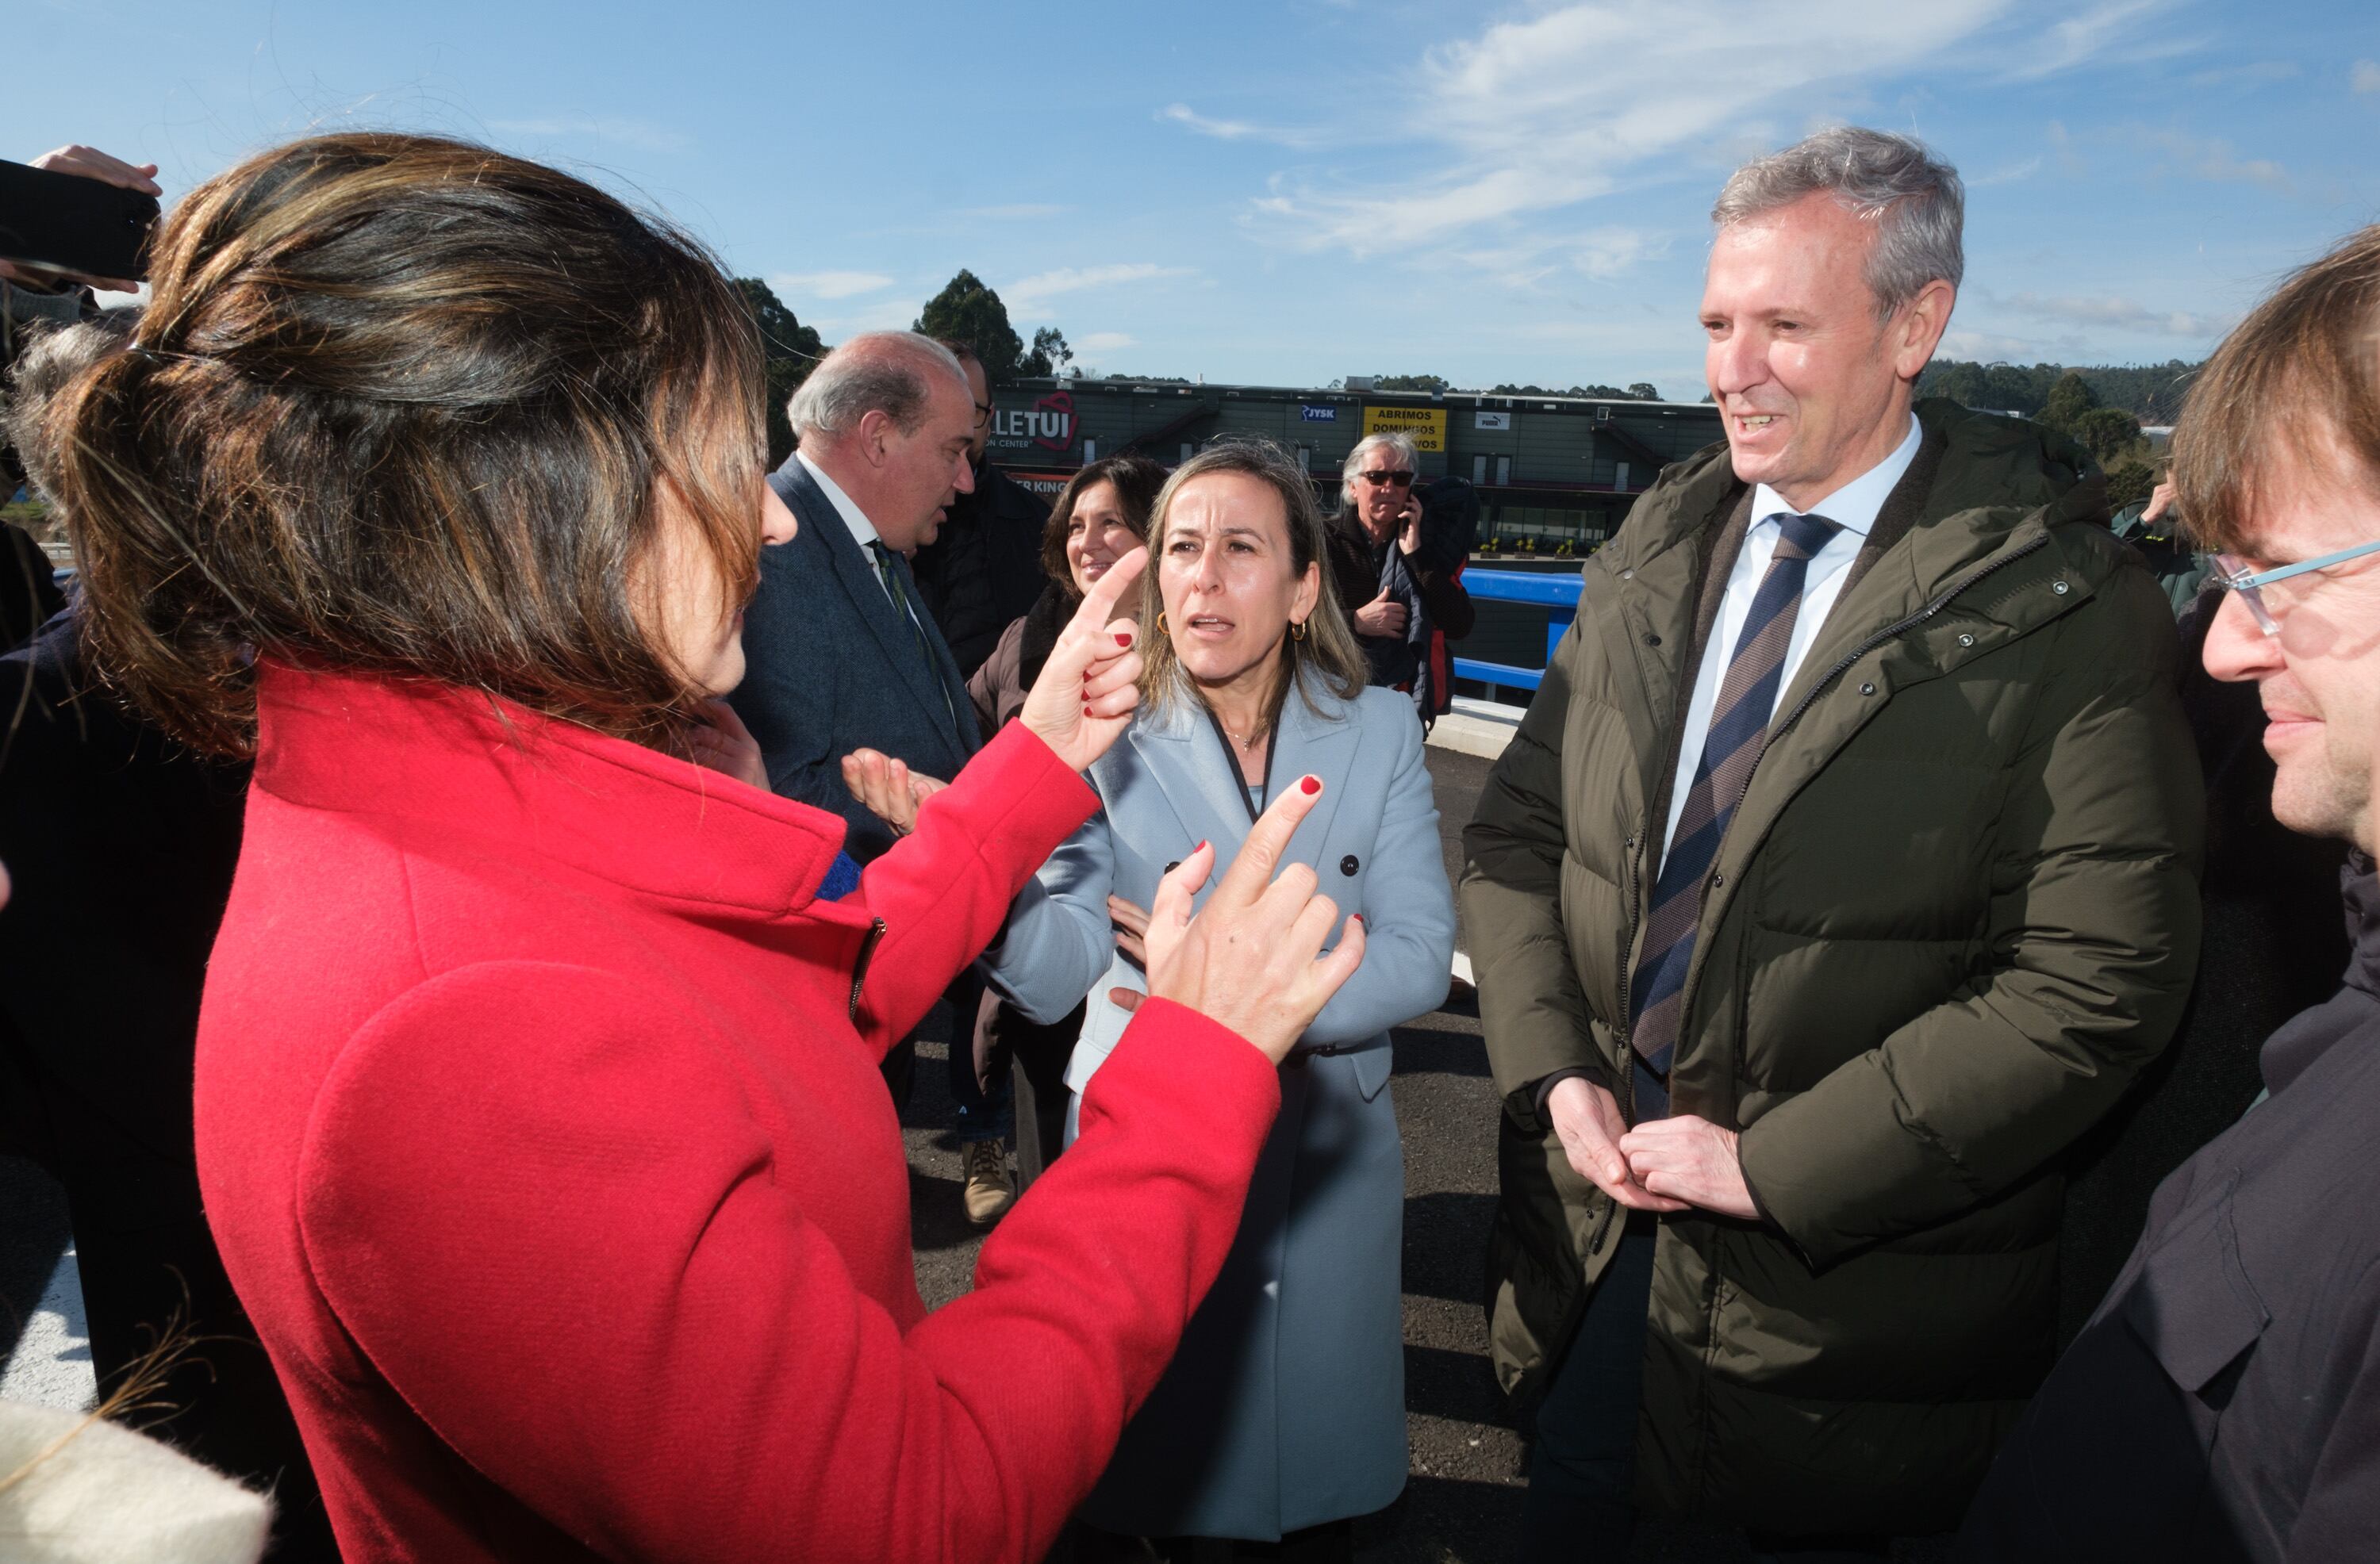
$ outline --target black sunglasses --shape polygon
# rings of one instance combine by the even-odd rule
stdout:
[[[1356,475],[1378,486],[1391,486],[1399,488],[1410,488],[1416,475],[1409,470],[1365,470]]]

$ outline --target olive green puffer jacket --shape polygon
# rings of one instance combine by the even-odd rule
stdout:
[[[1657,1251],[1639,1437],[1638,1497],[1656,1509],[1720,1515],[1779,1532],[1928,1533],[1951,1527],[2051,1355],[2061,1153],[2168,1041],[2190,987],[2198,940],[2199,772],[2176,696],[2173,616],[2148,573],[2107,532],[2104,485],[2030,425],[1930,401],[1918,408],[1925,442],[1791,685],[1708,881],[1671,1077],[1673,1109],[1742,1131],[1741,1163],[1765,1223],[1701,1216],[1664,1219]],[[1626,1088],[1628,983],[1653,885],[1646,846],[1677,748],[1706,561],[1745,491],[1721,444],[1670,469],[1585,571],[1578,618],[1480,798],[1461,892],[1490,1056],[1505,1104],[1489,1309],[1499,1377],[1525,1410],[1559,1363],[1615,1238],[1616,1208],[1573,1170],[1537,1112],[1537,1084],[1567,1069]]]

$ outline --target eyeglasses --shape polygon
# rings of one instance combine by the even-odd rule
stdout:
[[[2288,578],[2326,569],[2346,562],[2380,552],[2380,540],[2305,561],[2261,572],[2251,572],[2241,559],[2230,554],[2216,554],[2216,573],[2210,577],[2216,585],[2237,592],[2265,637],[2277,637],[2281,632],[2279,621],[2264,600],[2262,588]]]
[[[993,405],[978,402],[973,404],[977,414],[976,422],[979,424],[988,422],[993,418],[995,410]]]
[[[1410,488],[1416,475],[1410,470],[1365,470],[1356,475],[1377,486],[1390,486],[1400,488]]]

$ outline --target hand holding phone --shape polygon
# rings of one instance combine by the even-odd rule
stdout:
[[[156,164],[133,165],[94,148],[71,143],[22,164],[0,161],[0,279],[40,284],[79,283],[112,291],[132,291],[145,272],[142,252],[159,212]]]

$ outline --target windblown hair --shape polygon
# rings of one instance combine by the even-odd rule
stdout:
[[[660,641],[657,498],[665,484],[684,504],[734,604],[758,582],[757,487],[763,474],[762,360],[750,313],[697,242],[569,176],[475,146],[415,135],[345,134],[303,139],[254,157],[189,193],[156,236],[150,303],[132,343],[80,372],[50,400],[35,439],[86,581],[84,632],[94,666],[173,734],[207,752],[253,752],[255,660],[458,685],[636,742],[674,746],[705,694]]]
[[[1319,569],[1320,592],[1302,639],[1284,634],[1279,652],[1285,671],[1269,713],[1275,718],[1292,685],[1318,711],[1315,685],[1344,700],[1355,700],[1368,683],[1368,665],[1337,595],[1329,565],[1326,526],[1306,477],[1281,446],[1269,440],[1244,438],[1215,443],[1175,468],[1156,499],[1148,529],[1154,557],[1144,576],[1139,622],[1146,631],[1156,627],[1163,603],[1160,579],[1168,513],[1184,486],[1217,474],[1241,474],[1263,481],[1280,496],[1284,509],[1292,573],[1302,576],[1308,569]],[[1195,697],[1195,687],[1178,661],[1169,634],[1143,635],[1143,704],[1159,713],[1184,696]]]
[[[1081,467],[1066,483],[1055,499],[1044,529],[1040,557],[1047,575],[1070,595],[1075,595],[1067,550],[1067,535],[1075,507],[1089,490],[1103,481],[1113,485],[1125,525],[1145,543],[1149,540],[1149,521],[1157,498],[1168,479],[1164,467],[1149,457],[1129,454],[1100,458]]]
[[[1759,217],[1817,193],[1827,193],[1854,215],[1878,226],[1864,269],[1879,321],[1887,321],[1937,278],[1956,287],[1963,278],[1963,185],[1956,170],[1913,139],[1856,127],[1838,127],[1812,135],[1795,145],[1742,166],[1726,183],[1710,216],[1720,229]]]
[[[1367,434],[1351,449],[1342,466],[1342,497],[1344,492],[1343,486],[1367,468],[1366,452],[1387,450],[1402,462],[1404,468],[1417,474],[1420,464],[1417,444],[1410,434],[1399,430]]]
[[[916,333],[876,332],[855,335],[828,354],[795,392],[788,405],[789,421],[798,436],[843,434],[855,429],[869,411],[882,411],[904,434],[914,433],[926,417],[932,398],[929,374],[941,370],[955,378],[963,394],[969,394],[959,359],[941,342]]]
[[[2228,336],[2192,386],[2173,436],[2171,471],[2183,527],[2203,548],[2253,553],[2256,541],[2250,521],[2255,496],[2275,463],[2301,467],[2335,459],[2329,442],[2358,468],[2366,489],[2380,495],[2380,225],[2367,226],[2289,278]]]

